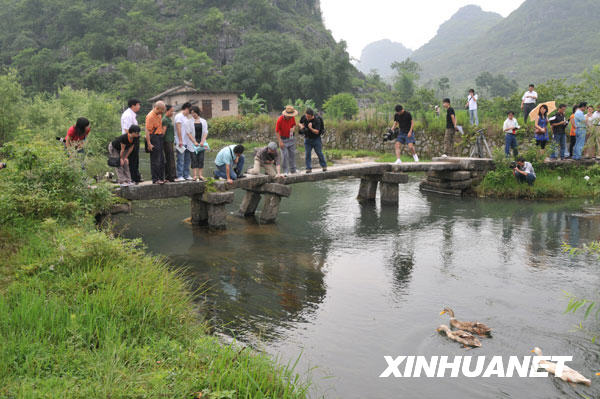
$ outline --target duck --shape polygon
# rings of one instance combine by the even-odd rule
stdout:
[[[447,325],[440,325],[437,329],[438,332],[444,332],[447,336],[449,338],[464,345],[462,347],[481,347],[482,345],[478,338],[468,332],[461,330],[456,330],[452,331]]]
[[[491,336],[491,328],[484,324],[476,321],[474,322],[465,322],[457,320],[452,309],[445,307],[440,314],[441,315],[448,313],[450,316],[450,325],[455,328],[461,330],[476,334],[480,336]]]
[[[566,382],[577,384],[583,384],[587,386],[591,386],[591,380],[586,378],[578,372],[565,365],[564,366],[562,374],[559,378]],[[556,369],[556,364],[552,362],[545,360],[540,360],[539,365],[551,374],[555,375]],[[542,356],[542,351],[539,347],[535,347],[531,352],[536,354],[538,356]]]

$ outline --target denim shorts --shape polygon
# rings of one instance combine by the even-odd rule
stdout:
[[[400,132],[396,140],[398,142],[402,144],[416,143],[415,142],[415,133],[413,132],[411,136],[412,137],[408,137],[408,132],[404,133],[405,132]]]

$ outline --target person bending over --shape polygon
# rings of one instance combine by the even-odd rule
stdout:
[[[526,162],[524,158],[520,157],[517,161],[517,165],[514,169],[513,173],[515,176],[518,183],[524,183],[526,182],[529,186],[533,186],[536,179],[536,175],[532,165],[530,162]]]
[[[248,171],[248,174],[255,175],[260,174],[261,166],[265,169],[265,173],[270,176],[275,177],[281,176],[281,158],[278,149],[278,145],[274,142],[270,142],[267,146],[258,150],[254,159],[254,167]]]
[[[234,180],[244,177],[243,172],[243,168],[245,160],[243,153],[245,149],[243,145],[229,145],[219,151],[216,157],[215,162],[216,169],[214,173],[215,178],[225,178],[228,183],[233,183]]]

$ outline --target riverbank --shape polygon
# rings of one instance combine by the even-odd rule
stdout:
[[[95,229],[93,215],[110,207],[114,199],[108,187],[101,184],[90,190],[85,174],[65,157],[59,146],[48,146],[36,140],[29,142],[9,143],[2,148],[2,156],[9,161],[9,168],[0,172],[0,294],[0,358],[0,397],[168,397],[237,398],[254,397],[305,398],[307,386],[292,369],[277,364],[268,356],[234,345],[224,345],[215,337],[209,335],[184,274],[172,270],[163,259],[147,255],[139,240],[125,240]]]
[[[480,197],[514,199],[545,200],[552,200],[582,198],[600,198],[600,164],[588,167],[566,164],[561,166],[538,164],[535,168],[537,178],[533,186],[517,183],[510,166],[505,164],[499,164],[494,171],[490,171],[476,188],[476,192]]]

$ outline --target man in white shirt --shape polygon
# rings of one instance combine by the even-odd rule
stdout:
[[[514,116],[514,112],[510,111],[504,123],[503,127],[503,131],[505,134],[505,153],[506,157],[510,157],[510,150],[513,150],[514,157],[518,157],[518,144],[516,138],[516,134],[518,129],[520,129],[518,122]]]
[[[517,161],[517,165],[514,169],[513,173],[516,178],[518,183],[522,183],[526,182],[529,186],[533,186],[536,179],[536,175],[532,165],[530,162],[526,162],[524,158],[520,157]]]
[[[123,113],[121,117],[121,124],[122,134],[127,134],[129,129],[133,125],[138,125],[137,118],[137,112],[139,112],[141,105],[140,101],[136,99],[130,99],[128,102],[128,108]],[[132,182],[138,184],[143,181],[139,170],[139,141],[138,141],[128,157],[129,168]]]
[[[479,123],[478,118],[478,95],[476,94],[475,93],[474,89],[470,89],[469,92],[466,105],[468,107],[470,118],[470,122],[471,126],[476,125],[477,127]]]
[[[176,163],[176,167],[177,177],[174,181],[179,182],[187,180],[193,180],[190,175],[191,153],[188,149],[188,146],[194,142],[194,137],[195,133],[193,120],[190,115],[191,103],[187,102],[182,105],[181,111],[176,116],[174,121],[175,133]]]
[[[533,84],[530,83],[528,91],[525,92],[522,98],[521,108],[524,113],[524,120],[527,124],[529,114],[536,106],[538,95]]]

